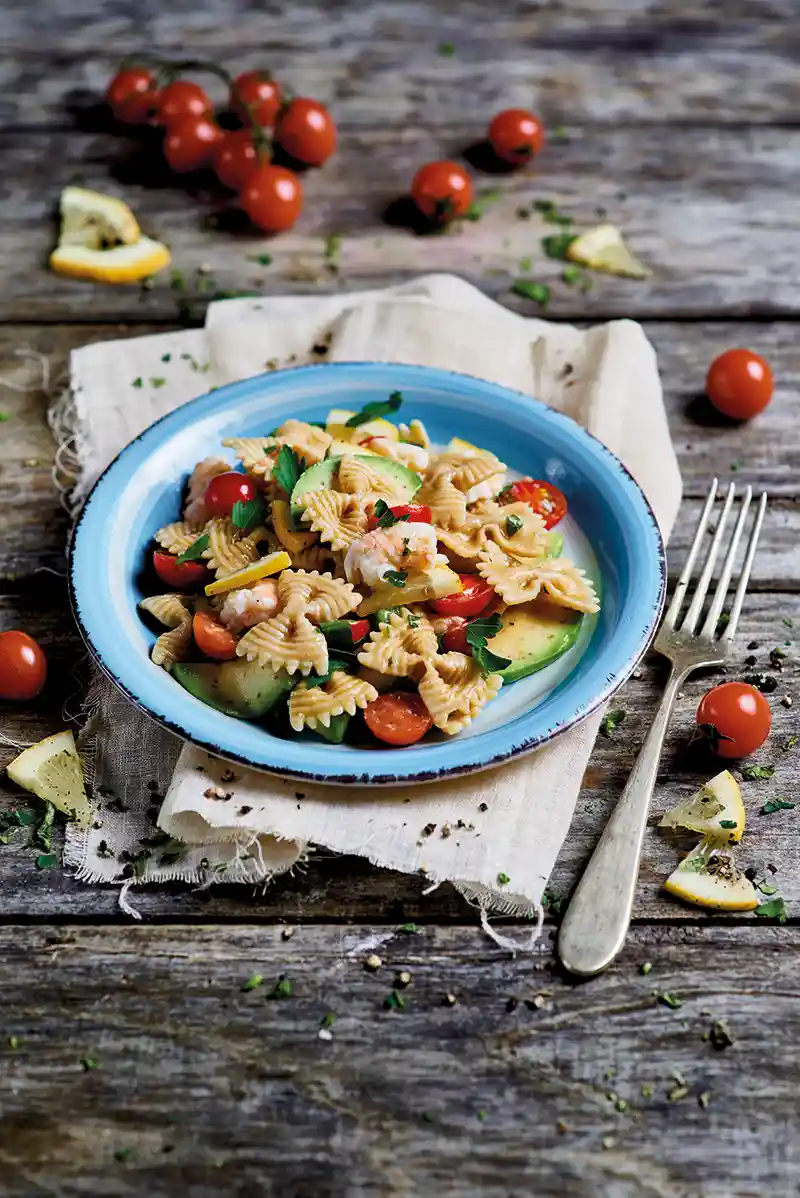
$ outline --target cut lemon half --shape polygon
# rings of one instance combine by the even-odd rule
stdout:
[[[60,200],[61,227],[59,246],[80,246],[97,250],[103,250],[138,242],[141,237],[140,227],[131,209],[121,200],[90,190],[77,187],[68,187],[63,190]]]
[[[276,551],[225,577],[212,582],[205,587],[205,594],[209,596],[248,586],[266,577],[291,567],[291,559],[285,551]]]
[[[602,224],[592,228],[577,236],[569,245],[566,252],[568,258],[590,268],[614,275],[642,279],[648,278],[651,273],[628,249],[618,229],[613,224]]]
[[[758,899],[755,887],[749,879],[738,871],[730,854],[715,848],[711,842],[703,841],[678,867],[666,880],[664,887],[669,893],[689,903],[720,910],[735,911],[751,910],[758,906]]]
[[[7,774],[16,784],[43,800],[48,801],[58,810],[82,826],[90,824],[93,812],[85,792],[83,773],[72,731],[64,731],[46,738],[23,751],[7,767]]]
[[[76,278],[81,278],[110,283],[135,283],[164,269],[171,261],[170,252],[165,244],[142,236],[137,242],[106,249],[96,249],[83,245],[59,245],[50,255],[50,266],[57,273]]]
[[[731,773],[726,770],[718,774],[690,797],[665,813],[660,822],[659,827],[684,828],[719,841],[738,842],[744,832],[746,823],[746,813],[738,783]]]

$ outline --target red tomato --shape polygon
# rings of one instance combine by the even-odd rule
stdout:
[[[254,145],[251,131],[247,129],[225,132],[223,138],[215,157],[213,165],[216,174],[223,185],[235,191],[240,191],[258,165],[258,154]]]
[[[446,223],[464,214],[471,205],[473,198],[473,185],[468,173],[459,163],[445,160],[428,163],[418,170],[411,184],[411,197],[423,214],[432,221]]]
[[[368,619],[364,618],[349,621],[352,640],[353,644],[358,644],[364,640],[371,632],[371,625]]]
[[[760,747],[768,737],[771,726],[771,712],[769,704],[761,692],[750,684],[732,681],[718,685],[704,695],[699,704],[696,717],[697,725],[708,737],[716,754],[724,758],[737,758],[748,755]]]
[[[46,681],[47,667],[45,655],[39,644],[27,634],[19,630],[10,630],[0,634],[0,699],[19,700],[30,700],[40,693]]]
[[[110,81],[106,94],[106,102],[111,108],[116,119],[127,124],[145,124],[157,107],[159,99],[155,76],[150,70],[142,67],[133,67],[119,71]]]
[[[236,655],[237,638],[219,621],[212,615],[206,612],[196,612],[193,618],[193,631],[194,639],[199,649],[207,656],[217,660],[232,660]]]
[[[261,127],[272,127],[281,105],[282,95],[281,88],[271,77],[268,71],[252,70],[236,76],[235,85],[230,94],[230,106],[246,126],[248,122],[248,110]]]
[[[169,128],[177,121],[181,121],[187,117],[204,117],[212,114],[213,108],[210,98],[204,89],[194,82],[178,79],[166,85],[160,93],[155,123]]]
[[[164,154],[171,169],[178,173],[184,173],[203,168],[211,162],[224,137],[222,129],[212,120],[206,117],[189,116],[171,123],[164,139],[163,148]]]
[[[204,496],[204,502],[211,516],[222,517],[230,515],[236,502],[247,503],[257,498],[259,494],[257,487],[245,474],[235,471],[230,471],[214,476],[208,484]]]
[[[462,591],[431,602],[431,607],[438,613],[444,615],[457,615],[469,618],[477,615],[485,609],[495,596],[494,588],[477,574],[459,574],[462,585]]]
[[[383,694],[369,704],[364,711],[364,717],[369,729],[376,738],[394,746],[406,746],[416,743],[430,730],[433,722],[429,712],[420,696],[416,693],[395,691]]]
[[[337,128],[327,108],[316,100],[300,97],[291,101],[279,117],[276,125],[275,136],[278,143],[287,154],[308,166],[319,167],[331,157],[337,145]]]
[[[525,502],[537,514],[541,517],[547,529],[551,529],[563,519],[567,511],[567,499],[559,489],[547,481],[526,478],[513,483],[503,491],[500,503]]]
[[[156,549],[153,553],[153,564],[156,574],[167,586],[177,590],[185,590],[203,586],[208,580],[208,572],[205,563],[200,561],[189,561],[178,564],[176,556]]]
[[[281,232],[293,226],[301,213],[303,204],[303,192],[300,180],[296,173],[285,168],[268,163],[258,167],[249,177],[240,195],[240,205],[256,227],[268,232]]]
[[[467,619],[461,616],[447,616],[448,626],[441,635],[441,642],[444,652],[456,651],[465,654],[471,654],[471,649],[466,638]]]
[[[746,420],[761,412],[769,403],[773,393],[773,375],[769,364],[760,356],[746,349],[736,348],[724,352],[711,363],[706,380],[706,392],[712,404],[725,415],[736,420]]]
[[[514,164],[523,164],[542,149],[544,142],[544,132],[541,123],[533,113],[523,109],[508,109],[500,112],[492,119],[488,131],[488,138],[496,155],[504,161]]]
[[[419,522],[432,523],[432,513],[430,508],[423,504],[410,503],[392,506],[388,509],[398,520],[406,516],[409,523]],[[379,518],[373,514],[369,518],[368,527],[370,531],[379,527]]]

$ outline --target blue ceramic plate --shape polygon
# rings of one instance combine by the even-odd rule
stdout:
[[[624,682],[645,650],[662,611],[665,570],[664,550],[654,516],[637,484],[613,454],[568,418],[523,395],[467,376],[421,367],[374,363],[314,365],[261,376],[219,389],[185,405],[153,425],[121,452],[90,492],[72,542],[70,578],[72,604],[82,634],[99,665],[138,707],[175,733],[226,758],[286,776],[331,783],[364,784],[414,783],[480,770],[543,745],[597,708]],[[262,434],[290,416],[323,421],[332,406],[357,408],[399,389],[403,393],[402,419],[422,418],[435,444],[444,445],[453,434],[493,451],[516,473],[552,480],[569,498],[565,551],[596,580],[603,604],[599,616],[585,620],[580,641],[552,666],[502,690],[463,734],[402,749],[364,749],[326,744],[309,732],[295,740],[278,739],[259,725],[222,715],[193,697],[148,658],[154,635],[137,614],[138,578],[152,546],[152,531],[179,517],[181,488],[196,461],[219,452],[222,437]]]

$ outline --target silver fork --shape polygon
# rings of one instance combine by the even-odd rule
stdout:
[[[652,647],[670,660],[671,668],[665,691],[624,790],[572,898],[560,929],[557,952],[564,966],[573,974],[589,978],[605,969],[623,948],[630,922],[647,819],[661,753],[676,694],[688,675],[699,668],[721,665],[728,659],[741,613],[766,507],[766,492],[760,496],[727,624],[718,635],[719,621],[733,574],[737,549],[742,536],[752,497],[751,487],[746,488],[716,589],[701,628],[697,630],[735,496],[735,485],[731,483],[692,599],[680,625],[678,619],[705,539],[718,490],[718,481],[713,479],[682,574]]]

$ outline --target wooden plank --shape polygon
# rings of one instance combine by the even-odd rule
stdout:
[[[0,300],[0,319],[15,321],[71,321],[78,310],[84,320],[175,320],[188,298],[250,288],[268,292],[355,289],[400,281],[428,271],[456,271],[517,309],[540,313],[532,303],[509,294],[514,279],[528,275],[553,286],[549,312],[562,318],[593,319],[603,316],[673,317],[778,316],[800,311],[790,248],[796,227],[794,201],[800,173],[800,130],[691,128],[676,138],[674,129],[575,129],[570,144],[554,143],[535,168],[514,175],[478,177],[479,190],[502,193],[485,218],[444,236],[420,236],[392,223],[408,219],[397,206],[420,163],[456,151],[474,136],[474,127],[454,123],[445,138],[427,127],[404,124],[402,129],[350,130],[327,168],[305,175],[306,209],[297,228],[271,241],[243,228],[235,213],[223,213],[215,230],[207,222],[229,201],[205,179],[176,180],[165,173],[155,142],[143,147],[105,133],[30,131],[7,134],[3,164],[16,185],[5,206],[0,251],[6,285]],[[170,243],[183,285],[176,291],[169,270],[156,278],[150,291],[54,278],[45,265],[56,234],[51,217],[61,188],[75,177],[94,188],[120,194],[132,204],[144,227]],[[596,222],[598,209],[619,225],[654,273],[646,283],[597,275],[588,294],[560,281],[563,264],[545,257],[539,242],[555,229],[537,216],[519,220],[518,207],[536,198],[553,198],[583,227]],[[325,269],[326,237],[334,232],[342,236],[338,275]],[[266,250],[273,258],[270,266],[260,267],[251,257]]]
[[[245,887],[217,887],[199,894],[182,887],[137,889],[132,902],[145,916],[220,920],[299,921],[335,919],[401,921],[412,918],[473,923],[476,915],[446,886],[423,898],[421,879],[374,869],[358,858],[334,858],[326,849],[312,855],[308,868],[274,883],[257,901]],[[790,905],[800,900],[800,866],[795,849],[797,811],[783,811],[767,817],[757,814],[767,799],[780,795],[793,798],[800,782],[800,752],[780,749],[798,730],[796,710],[800,700],[800,668],[795,640],[800,624],[800,594],[766,594],[752,597],[745,608],[736,659],[726,675],[731,678],[766,669],[780,684],[772,696],[773,738],[754,760],[777,767],[773,781],[742,783],[750,823],[740,855],[743,864],[775,883]],[[653,656],[645,661],[639,678],[631,679],[613,702],[627,712],[624,725],[613,741],[599,737],[568,837],[555,868],[551,884],[561,896],[569,893],[583,868],[625,782],[664,680],[663,665]],[[721,674],[690,679],[678,703],[667,743],[652,814],[653,829],[646,840],[636,912],[637,917],[679,921],[709,918],[705,912],[681,906],[662,893],[661,886],[693,839],[676,839],[654,830],[661,812],[716,772],[721,764],[697,746],[689,748],[698,698]],[[82,651],[56,580],[48,576],[45,589],[35,585],[16,595],[0,594],[0,629],[21,625],[42,642],[51,661],[51,678],[41,699],[18,709],[5,704],[2,737],[19,743],[30,743],[63,727],[62,707],[74,715],[79,711],[81,687],[73,669]],[[117,916],[117,889],[82,886],[60,872],[38,872],[24,832],[14,843],[0,847],[0,889],[5,917]],[[769,651],[777,645],[789,654],[780,673],[769,666]],[[19,794],[5,781],[2,794],[3,807],[19,800]],[[16,750],[0,740],[0,766],[10,760]],[[757,640],[756,663],[747,666],[748,644]],[[795,698],[789,710],[778,701],[786,693]]]
[[[7,1006],[2,1054],[5,1080],[0,1147],[8,1193],[192,1195],[201,1198],[227,1193],[343,1198],[352,1194],[409,1195],[445,1193],[456,1198],[497,1198],[534,1193],[540,1198],[645,1198],[652,1195],[750,1196],[795,1193],[798,1184],[796,1079],[800,1068],[800,1007],[796,995],[800,937],[797,928],[635,929],[621,959],[605,976],[575,987],[553,972],[549,944],[513,960],[476,931],[427,927],[421,935],[393,936],[375,927],[302,929],[288,942],[262,928],[33,928],[0,930],[0,971]],[[403,1013],[382,1009],[397,969],[412,973]],[[722,1019],[734,1044],[716,1049],[707,1036]],[[281,973],[291,982],[292,997],[265,1001]],[[363,958],[376,947],[385,963],[376,975],[363,970]],[[670,1011],[655,996],[674,991],[684,1005]],[[317,1037],[327,1013],[335,1015],[329,1042]],[[240,986],[256,972],[265,984],[244,994]],[[456,994],[456,1006],[442,1005],[447,992]]]
[[[77,10],[66,2],[49,6],[47,22],[25,5],[6,6],[3,16],[4,71],[0,117],[4,123],[63,123],[70,115],[70,91],[101,94],[120,56],[145,48],[171,57],[217,59],[235,71],[268,65],[300,95],[315,95],[329,103],[344,126],[361,127],[376,124],[444,126],[466,107],[478,133],[499,106],[535,104],[552,126],[567,119],[585,123],[718,124],[792,122],[796,119],[796,65],[791,52],[796,13],[790,0],[717,0],[692,13],[678,2],[573,0],[558,5],[511,0],[490,12],[477,0],[461,0],[459,5],[387,2],[347,6],[325,1],[268,12],[254,0],[237,3],[235,21],[223,0],[205,0],[201,7],[182,0],[166,9],[152,0],[89,0]],[[442,57],[436,49],[445,42],[453,43],[453,57]]]

